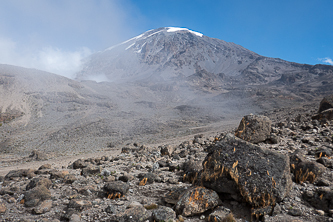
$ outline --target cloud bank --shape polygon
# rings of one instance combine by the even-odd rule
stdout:
[[[50,46],[39,48],[29,49],[31,48],[19,46],[19,44],[8,38],[0,37],[0,63],[13,65],[20,66],[28,68],[34,68],[50,72],[64,76],[68,78],[75,78],[75,74],[80,68],[82,63],[82,59],[90,55],[92,50],[86,47],[82,47],[74,51],[68,51],[54,47]]]
[[[41,0],[2,0],[0,10],[0,63],[39,69],[65,76],[71,78],[75,78],[75,72],[79,70],[81,64],[81,60],[94,52],[102,50],[125,40],[130,37],[134,36],[138,32],[136,27],[140,21],[140,16],[127,0],[103,0],[97,1],[69,0],[51,0],[47,1]]]
[[[333,60],[331,58],[327,57],[323,58],[321,58],[318,60],[328,64],[333,65]]]

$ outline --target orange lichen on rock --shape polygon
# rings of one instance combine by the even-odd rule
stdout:
[[[306,181],[310,181],[308,182],[313,183],[315,181],[316,177],[316,176],[313,172],[308,170],[308,169],[303,173],[302,169],[299,169],[299,170],[295,172],[295,178],[297,183],[300,183]]]
[[[147,178],[144,178],[140,181],[139,186],[145,186],[147,182]]]
[[[272,176],[272,185],[274,189],[276,186],[276,182]]]

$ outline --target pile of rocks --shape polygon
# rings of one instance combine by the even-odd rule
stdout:
[[[333,122],[330,113],[333,107],[331,97],[326,97],[321,104],[319,113],[307,107],[293,110],[283,110],[267,113],[263,116],[249,115],[242,119],[238,128],[233,132],[219,134],[208,137],[197,135],[191,140],[183,142],[177,146],[166,145],[157,147],[149,147],[136,143],[123,147],[120,155],[113,157],[104,156],[99,158],[79,159],[61,169],[54,169],[48,164],[43,165],[38,169],[27,169],[11,171],[4,177],[0,177],[0,221],[155,221],[333,221]]]

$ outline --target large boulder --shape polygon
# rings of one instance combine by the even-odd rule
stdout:
[[[249,114],[251,115],[244,116],[241,121],[234,135],[246,141],[253,143],[257,143],[262,142],[269,138],[270,137],[272,121],[269,118],[265,116],[258,115]]]
[[[289,159],[287,156],[260,147],[240,139],[231,134],[227,134],[222,140],[213,147],[203,162],[203,170],[201,173],[201,183],[206,187],[215,190],[216,192],[228,194],[236,199],[240,197],[250,204],[253,208],[253,214],[260,215],[271,213],[273,206],[278,202],[283,200],[291,189],[292,183],[290,172]]]

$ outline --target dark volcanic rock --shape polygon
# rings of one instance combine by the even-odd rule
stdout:
[[[84,168],[82,169],[81,174],[82,176],[86,176],[96,174],[101,173],[102,170],[100,166],[96,166],[91,164],[89,164]]]
[[[184,192],[179,198],[178,202],[176,203],[175,208],[176,212],[184,216],[190,216],[202,213],[217,206],[219,204],[220,200],[218,195],[215,191],[202,187],[192,187]]]
[[[322,175],[325,171],[325,167],[322,165],[318,163],[310,161],[304,161],[295,166],[294,175],[295,173],[295,179],[297,183],[308,181],[311,183],[312,183],[316,180],[315,179]]]
[[[78,211],[81,211],[88,208],[92,207],[92,203],[90,201],[82,200],[71,200],[68,205],[68,208],[70,208],[74,209]]]
[[[120,197],[124,195],[128,192],[129,188],[129,186],[128,184],[121,181],[116,181],[105,184],[105,185],[103,189],[105,191],[107,196],[112,195],[113,198],[116,194],[119,198]]]
[[[51,185],[52,185],[52,181],[51,180],[47,178],[37,177],[38,178],[33,178],[26,187],[26,189],[27,191],[34,188],[38,186],[44,185],[48,190]]]
[[[235,136],[252,143],[257,143],[262,142],[264,141],[270,137],[271,129],[271,121],[268,117],[264,116],[260,116],[252,115],[252,114],[243,117],[235,134]]]
[[[333,108],[333,95],[329,95],[329,96],[324,97],[320,104],[319,109],[319,113],[320,113],[325,110]]]
[[[165,221],[174,220],[176,218],[176,214],[174,210],[172,208],[164,206],[159,206],[158,209],[153,210],[152,212],[152,216],[155,221]]]
[[[28,191],[26,191],[24,198],[24,205],[27,207],[32,207],[36,206],[42,201],[46,200],[51,199],[51,193],[45,186],[41,185],[42,186],[38,186]]]
[[[120,222],[124,222],[133,221],[141,222],[146,221],[150,216],[151,218],[151,212],[147,211],[143,206],[135,206],[128,209],[127,209],[123,212],[116,215],[116,220],[114,221]]]
[[[182,167],[183,169],[185,174],[183,179],[186,181],[193,182],[191,181],[197,180],[198,176],[200,172],[203,168],[202,165],[202,161],[198,161],[190,160],[184,163]]]
[[[209,221],[207,222],[221,222],[226,221],[225,218],[231,213],[230,209],[226,208],[222,206],[217,207],[210,215],[209,215],[207,220]]]
[[[30,169],[21,169],[19,170],[13,170],[8,173],[5,177],[6,180],[10,180],[11,179],[21,177],[26,177],[31,178],[37,175],[34,174],[34,170]]]
[[[323,119],[332,120],[333,118],[333,108],[329,108],[331,109],[327,109],[312,117],[312,119],[322,120]]]
[[[73,164],[73,169],[81,169],[87,167],[88,163],[83,161],[82,159],[80,159],[76,160]]]
[[[308,202],[315,208],[323,210],[327,212],[331,209],[333,209],[333,187],[322,187],[320,188],[319,188],[315,191],[308,191],[303,194],[303,198]]]
[[[259,214],[270,213],[275,203],[282,201],[291,189],[292,183],[290,174],[289,157],[257,146],[237,138],[231,134],[227,134],[212,150],[207,156],[203,163],[204,170],[201,175],[202,184],[207,187],[221,193],[228,193],[233,195],[240,194],[244,200],[254,207],[254,212]]]
[[[329,168],[333,168],[333,159],[326,157],[321,157],[321,158],[317,160],[317,162],[322,164],[326,167]]]
[[[172,189],[172,190],[165,194],[164,199],[164,201],[168,203],[175,204],[178,202],[179,198],[181,195],[182,194],[187,190],[187,187],[179,187]]]

